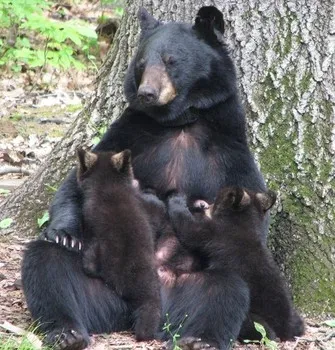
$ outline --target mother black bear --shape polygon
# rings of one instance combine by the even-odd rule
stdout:
[[[125,92],[129,106],[118,120],[114,122],[94,151],[121,151],[128,148],[132,151],[134,174],[143,187],[152,187],[162,196],[173,189],[187,194],[190,199],[202,199],[211,203],[219,189],[224,186],[241,186],[260,193],[266,190],[262,177],[249,150],[246,135],[245,115],[238,96],[234,66],[222,41],[224,26],[222,13],[214,7],[202,7],[198,12],[194,25],[173,22],[162,24],[143,10],[139,11],[141,34],[138,50],[129,67],[125,82]],[[30,244],[25,254],[22,269],[24,292],[33,318],[39,320],[50,344],[58,341],[58,347],[64,349],[82,349],[89,343],[89,334],[125,330],[131,327],[129,305],[100,280],[88,277],[83,271],[80,254],[48,241],[38,240]],[[215,348],[226,349],[238,336],[249,309],[249,292],[246,284],[232,272],[224,275],[208,275],[204,273],[197,279],[197,274],[163,296],[163,316],[168,312],[171,326],[177,326],[183,321],[180,346],[189,349],[205,347],[207,342]],[[50,210],[51,221],[45,233],[46,239],[69,246],[77,243],[82,236],[81,220],[82,210],[82,198],[74,170],[64,182],[56,194]],[[266,224],[263,231],[265,241],[267,229]]]

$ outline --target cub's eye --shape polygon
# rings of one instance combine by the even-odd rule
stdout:
[[[176,61],[174,57],[170,55],[166,55],[162,57],[163,61],[164,62],[166,66],[172,66],[174,65]]]

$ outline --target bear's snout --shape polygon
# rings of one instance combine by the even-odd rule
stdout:
[[[176,91],[174,86],[164,66],[156,65],[158,66],[150,66],[145,69],[142,75],[141,82],[137,94],[140,103],[144,105],[155,105],[160,106],[165,105],[173,100],[176,96]]]

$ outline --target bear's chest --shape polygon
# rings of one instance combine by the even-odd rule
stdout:
[[[217,191],[223,183],[223,175],[220,151],[211,138],[209,133],[205,130],[198,127],[189,127],[181,130],[170,131],[163,136],[149,138],[140,142],[146,146],[139,153],[134,156],[133,163],[135,175],[141,182],[145,186],[154,187],[158,192],[163,194],[171,190],[178,190],[186,193],[191,197],[207,199],[213,199]]]

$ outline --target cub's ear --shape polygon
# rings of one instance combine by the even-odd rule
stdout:
[[[235,187],[233,188],[232,188],[229,194],[229,198],[231,202],[231,206],[235,209],[239,209],[244,207],[250,204],[251,200],[250,196],[243,188]]]
[[[258,193],[257,192],[256,197],[259,201],[263,210],[266,211],[267,211],[273,206],[276,201],[277,196],[276,193],[270,190],[269,191],[262,193]]]
[[[145,8],[141,7],[138,11],[137,15],[140,25],[141,31],[143,32],[154,29],[160,25],[160,22],[153,17],[153,16],[149,14]]]
[[[223,42],[224,26],[223,13],[213,6],[205,6],[200,8],[197,14],[195,21],[194,29],[204,37],[205,39],[210,40],[216,39],[216,41],[221,43]]]
[[[85,173],[95,164],[98,158],[97,154],[93,153],[89,151],[85,151],[84,149],[80,148],[77,151],[78,168],[77,171],[77,179],[80,180]]]
[[[115,154],[111,156],[111,161],[114,166],[117,170],[118,172],[127,174],[128,175],[133,179],[133,172],[131,162],[131,151],[127,149],[119,153]]]
[[[251,200],[250,196],[243,188],[237,187],[224,187],[219,193],[215,201],[213,209],[213,215],[215,212],[219,212],[223,210],[228,209],[238,210],[250,204]]]

